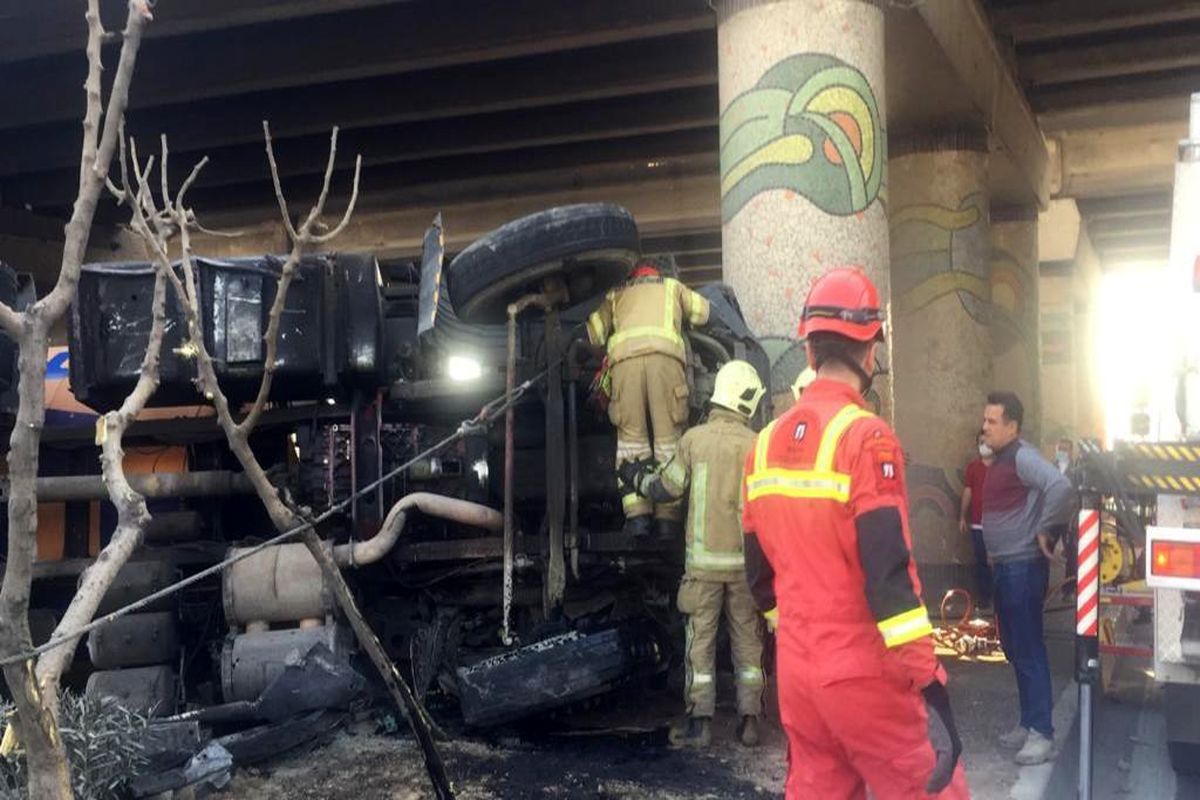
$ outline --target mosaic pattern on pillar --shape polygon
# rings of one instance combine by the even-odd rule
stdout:
[[[753,88],[734,98],[722,113],[720,123],[722,221],[729,222],[755,195],[772,190],[789,190],[804,197],[829,215],[846,216],[862,212],[878,197],[882,202],[886,161],[886,139],[876,98],[865,76],[858,69],[831,55],[804,52],[784,59],[768,69]]]
[[[955,294],[968,315],[981,326],[990,324],[991,287],[986,272],[988,260],[969,257],[970,252],[986,253],[990,250],[986,198],[977,193],[965,198],[957,209],[933,204],[917,204],[896,210],[890,220],[893,308],[896,316],[910,316],[949,294]]]
[[[794,401],[792,387],[800,373],[808,366],[803,340],[780,336],[767,336],[756,339],[769,358],[771,379],[769,393],[773,409],[773,418],[778,416],[791,407]],[[882,398],[874,387],[867,392],[865,399],[867,409],[878,415],[882,414]],[[878,374],[886,374],[878,360],[876,370]]]
[[[1014,255],[1001,248],[993,248],[991,264],[991,290],[993,321],[992,333],[995,353],[1004,354],[1018,347],[1024,351],[1024,363],[1029,373],[1027,377],[1029,387],[1038,384],[1039,358],[1037,337],[1029,334],[1037,329],[1037,309],[1027,308],[1031,282],[1035,280]]]
[[[906,473],[910,512],[913,518],[924,509],[942,519],[957,519],[961,491],[954,487],[947,476],[947,472],[941,468],[915,462],[906,464]]]

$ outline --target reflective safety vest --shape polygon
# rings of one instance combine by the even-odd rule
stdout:
[[[766,559],[779,615],[779,647],[793,657],[807,659],[820,681],[829,682],[854,677],[876,676],[893,666],[921,688],[939,671],[930,638],[931,624],[920,594],[920,581],[912,558],[902,450],[887,423],[861,407],[861,397],[847,384],[819,378],[790,410],[762,431],[746,463],[743,522],[749,554]],[[756,601],[765,609],[771,606],[755,590]],[[758,565],[747,564],[747,574],[759,574]]]
[[[744,580],[743,538],[741,524],[741,488],[744,462],[754,445],[755,435],[742,416],[723,408],[714,407],[705,423],[685,431],[674,454],[659,474],[659,482],[672,497],[682,497],[686,492],[689,498],[686,531],[686,575],[696,578],[721,581]]]
[[[709,319],[710,305],[707,300],[675,279],[654,276],[631,279],[623,287],[609,291],[600,305],[587,319],[588,339],[595,345],[606,345],[610,365],[626,359],[651,353],[663,353],[684,362],[686,353],[681,328],[685,322],[695,327],[704,325]]]

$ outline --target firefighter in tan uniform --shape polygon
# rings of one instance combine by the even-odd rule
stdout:
[[[685,371],[685,348],[682,332],[685,323],[697,328],[707,323],[710,311],[709,302],[673,277],[674,260],[668,256],[642,259],[623,287],[610,291],[586,323],[591,344],[606,347],[611,383],[610,418],[617,430],[616,465],[619,471],[622,464],[641,459],[654,459],[663,464],[673,456],[688,419],[688,387]],[[660,536],[678,536],[681,513],[677,502],[657,505],[631,492],[621,496],[627,532],[640,536],[649,535],[652,514],[658,523]]]
[[[741,720],[738,733],[741,742],[749,747],[758,744],[758,718],[762,709],[763,686],[761,622],[745,576],[740,504],[744,463],[754,446],[755,434],[748,424],[766,390],[753,366],[744,361],[730,361],[718,371],[708,421],[684,433],[674,456],[656,473],[649,462],[626,465],[621,474],[622,482],[657,502],[680,498],[690,489],[686,533],[686,571],[677,598],[678,609],[687,616],[687,640],[686,723],[672,727],[671,742],[677,746],[704,747],[709,744],[716,697],[715,664],[718,624],[723,611],[729,627],[737,693],[737,709]]]

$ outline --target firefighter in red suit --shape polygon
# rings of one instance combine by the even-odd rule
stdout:
[[[863,408],[884,326],[877,290],[860,268],[833,269],[813,283],[798,329],[817,377],[794,406],[761,432],[746,463],[744,490],[745,569],[756,603],[776,632],[779,704],[789,746],[786,800],[837,800],[866,798],[868,789],[876,800],[970,797],[964,772],[958,761],[961,747],[945,686],[946,676],[934,653],[930,623],[911,550],[902,451],[895,434],[885,422]]]

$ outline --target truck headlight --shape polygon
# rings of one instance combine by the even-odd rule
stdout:
[[[482,365],[477,361],[469,357],[458,355],[451,355],[447,361],[447,375],[451,381],[462,382],[476,380],[482,376]]]

